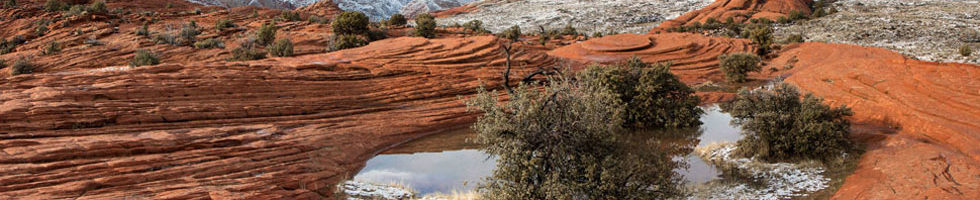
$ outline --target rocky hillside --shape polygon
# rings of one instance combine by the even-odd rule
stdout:
[[[418,14],[449,9],[461,6],[477,0],[321,0],[223,0],[186,0],[191,2],[206,5],[229,7],[254,6],[276,9],[293,9],[308,6],[320,2],[332,2],[344,10],[357,11],[365,13],[374,21],[378,21],[389,18],[391,15],[401,13],[410,17]]]

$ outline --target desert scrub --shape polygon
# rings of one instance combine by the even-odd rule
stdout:
[[[833,161],[851,149],[851,144],[847,138],[849,134],[849,122],[845,117],[853,115],[851,110],[845,106],[834,108],[823,104],[823,99],[809,94],[805,95],[801,100],[799,91],[794,87],[784,83],[779,83],[770,89],[742,90],[731,104],[731,113],[734,118],[734,123],[741,126],[745,137],[737,142],[740,156],[752,157],[771,162],[810,160]]]
[[[670,64],[664,63],[653,65],[644,62],[638,58],[633,57],[624,63],[610,66],[590,66],[578,75],[577,79],[587,85],[604,87],[614,93],[625,106],[624,126],[631,128],[680,128],[701,125],[700,116],[704,111],[698,107],[700,99],[693,95],[695,91],[690,88],[669,71]]]
[[[365,34],[368,30],[370,22],[368,17],[364,13],[353,11],[345,11],[336,17],[331,24],[332,30],[334,34],[342,35],[355,34],[353,35]]]
[[[517,41],[520,39],[521,35],[521,30],[519,26],[516,25],[506,30],[497,37],[499,37],[508,39],[512,41]]]
[[[462,25],[464,29],[478,34],[481,33],[488,33],[490,32],[483,27],[483,22],[479,20],[472,20],[467,22]]]
[[[293,43],[288,39],[279,39],[272,44],[267,47],[268,51],[271,56],[280,57],[292,57],[294,54],[294,50]]]
[[[973,51],[973,49],[968,45],[963,45],[959,48],[959,52],[962,56],[966,57],[972,55]]]
[[[45,2],[44,6],[44,10],[48,12],[65,11],[69,9],[69,5],[66,3],[59,0],[49,0]]]
[[[210,38],[205,40],[199,41],[194,43],[194,47],[200,49],[222,49],[225,47],[224,43],[220,39],[214,38]]]
[[[282,11],[278,19],[285,21],[301,21],[303,20],[299,12],[287,11]]]
[[[143,25],[137,28],[134,32],[134,34],[142,36],[149,37],[150,36],[150,32],[147,24],[143,24]]]
[[[219,32],[221,32],[225,30],[225,29],[237,27],[237,25],[235,25],[231,19],[220,19],[222,20],[218,20],[215,25],[215,29]]]
[[[160,63],[160,60],[157,55],[149,50],[141,49],[136,51],[134,56],[130,63],[131,68],[132,67],[145,66],[149,66],[156,65]]]
[[[232,58],[229,60],[236,61],[243,61],[263,59],[266,58],[266,52],[262,50],[258,49],[257,44],[253,38],[249,38],[244,41],[240,46],[232,50]]]
[[[278,28],[275,24],[268,23],[264,23],[255,34],[255,38],[254,42],[258,45],[266,45],[270,44],[275,41],[276,36]]]
[[[202,33],[199,29],[199,28],[195,21],[192,20],[183,26],[180,32],[180,36],[176,42],[179,45],[191,45],[196,41],[196,37]]]
[[[14,64],[10,66],[11,70],[10,71],[10,76],[14,76],[22,74],[28,74],[33,73],[35,67],[33,63],[32,63],[26,58],[21,57]]]
[[[86,7],[86,11],[90,13],[106,13],[108,12],[108,8],[105,1],[103,0],[99,0],[94,2],[93,2],[89,5]]]
[[[0,54],[5,54],[10,53],[15,51],[16,47],[19,43],[15,41],[11,40],[12,41],[5,40],[7,39],[0,38]]]
[[[783,42],[788,44],[791,43],[801,43],[805,41],[802,35],[800,34],[790,34]]]
[[[339,35],[334,38],[330,46],[332,51],[359,47],[367,44],[367,42],[355,35]]]
[[[561,31],[561,35],[578,35],[578,33],[576,29],[570,24],[567,24]]]
[[[45,47],[42,52],[45,55],[53,55],[58,53],[62,51],[61,43],[56,41],[51,41],[53,42],[49,42]]]
[[[762,56],[768,55],[772,51],[773,37],[773,31],[772,27],[763,21],[758,21],[748,26],[748,38],[752,40],[753,44],[757,50],[757,55]]]
[[[415,29],[417,37],[418,36],[429,38],[434,38],[436,35],[435,30],[437,25],[434,16],[424,13],[417,16],[415,20],[417,26]]]
[[[732,82],[745,82],[747,79],[747,74],[750,72],[757,72],[761,71],[761,65],[760,67],[761,58],[757,55],[746,53],[732,53],[734,54],[719,55],[720,65],[720,69],[724,72],[726,79]]]
[[[395,14],[391,16],[388,21],[388,24],[394,26],[403,26],[407,24],[407,20],[405,16],[401,14]]]
[[[4,0],[3,3],[3,8],[8,9],[12,9],[17,7],[17,5],[16,0]]]

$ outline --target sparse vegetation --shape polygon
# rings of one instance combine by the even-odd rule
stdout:
[[[166,33],[160,33],[156,35],[155,35],[153,40],[157,42],[156,43],[160,44],[164,44],[179,45],[178,41],[176,36]]]
[[[336,17],[333,21],[331,25],[334,34],[341,35],[347,35],[351,34],[356,35],[365,34],[369,29],[369,19],[364,13],[353,11],[345,11]]]
[[[213,49],[218,48],[222,49],[225,47],[224,43],[220,39],[214,38],[210,38],[205,40],[199,41],[194,43],[194,47],[200,49]]]
[[[14,64],[10,66],[11,70],[10,71],[11,76],[14,76],[24,74],[28,74],[33,73],[34,69],[34,64],[31,63],[27,58],[21,57]]]
[[[561,31],[561,35],[578,35],[578,33],[576,29],[570,24],[567,24]]]
[[[757,50],[757,55],[761,56],[765,56],[769,54],[772,50],[773,38],[773,30],[771,26],[766,23],[756,23],[755,26],[750,26],[748,33],[749,34],[748,38],[752,40]]]
[[[263,59],[266,58],[266,52],[258,48],[258,46],[255,38],[249,38],[244,41],[240,46],[232,50],[233,57],[229,60],[238,61],[243,61]]]
[[[762,59],[757,55],[746,53],[733,53],[719,56],[721,70],[724,72],[727,79],[732,82],[745,82],[747,79],[747,74],[750,72],[759,72],[761,69],[760,63]]]
[[[59,0],[47,0],[44,6],[45,11],[50,12],[64,11],[69,9],[69,5],[66,3]]]
[[[368,43],[355,35],[338,35],[332,42],[331,46],[331,50],[335,50],[333,51],[339,50],[359,47],[367,44]]]
[[[294,50],[293,43],[288,39],[283,38],[285,39],[281,39],[277,40],[272,44],[267,47],[268,51],[271,56],[280,57],[289,57],[293,56],[294,52]]]
[[[973,49],[968,45],[963,45],[959,48],[959,52],[962,56],[967,57],[972,55],[973,51]]]
[[[802,35],[800,34],[791,34],[785,39],[784,43],[801,43],[805,41]]]
[[[407,24],[407,20],[405,16],[401,14],[395,14],[391,16],[388,21],[389,25],[398,26],[403,26]]]
[[[302,21],[303,19],[299,12],[289,11],[282,11],[280,14],[279,19],[285,21]]]
[[[149,66],[156,65],[160,63],[160,60],[156,54],[148,50],[142,49],[135,51],[135,53],[133,59],[130,63],[130,67]]]
[[[462,25],[466,31],[467,30],[468,30],[474,33],[480,34],[483,33],[487,33],[491,32],[487,30],[483,27],[483,22],[479,20],[472,20],[467,22]]]
[[[788,17],[789,20],[792,21],[804,20],[808,18],[803,12],[795,10],[789,12]]]
[[[53,42],[50,42],[46,45],[45,46],[42,53],[45,55],[52,55],[56,54],[60,52],[62,48],[60,43],[56,41],[51,41]]]
[[[3,8],[8,9],[12,9],[17,7],[17,5],[16,0],[4,0],[3,3]]]
[[[771,90],[765,90],[761,89],[740,91],[732,105],[731,114],[735,118],[734,122],[742,127],[744,138],[738,141],[738,153],[747,157],[753,157],[772,162],[779,161],[795,161],[809,159],[828,161],[838,158],[853,147],[847,138],[849,134],[849,121],[844,117],[853,115],[851,110],[845,106],[834,108],[823,104],[823,99],[807,94],[801,101],[800,94],[796,88],[785,83],[781,83]]]
[[[254,42],[258,45],[268,45],[275,41],[276,36],[278,28],[275,24],[268,23],[264,23],[255,34],[255,40]]]
[[[86,10],[90,13],[106,13],[108,12],[108,8],[105,1],[103,0],[98,0],[94,2],[93,2],[88,6]]]
[[[233,23],[234,22],[230,19],[221,19],[216,22],[215,27],[219,33],[220,32],[221,32],[225,30],[225,29],[237,27],[237,25]]]
[[[195,21],[192,20],[183,26],[180,33],[180,37],[176,42],[177,44],[182,45],[191,45],[196,41],[196,37],[202,33],[199,29],[199,28]]]
[[[497,37],[499,37],[508,39],[512,41],[518,41],[522,35],[520,27],[516,25],[515,25],[510,28],[506,30]]]
[[[417,16],[415,20],[417,25],[415,29],[417,37],[418,36],[429,38],[433,38],[436,36],[435,29],[437,24],[433,16],[426,13],[424,13]]]
[[[15,41],[8,41],[5,39],[0,39],[0,54],[5,54],[13,52],[18,44],[20,44]]]

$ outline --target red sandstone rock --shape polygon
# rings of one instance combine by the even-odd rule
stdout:
[[[786,16],[792,11],[798,11],[808,15],[810,11],[809,5],[813,0],[717,0],[706,7],[699,10],[689,12],[672,20],[665,21],[651,31],[652,32],[674,27],[690,25],[695,22],[705,23],[709,18],[713,18],[720,22],[725,22],[728,18],[732,18],[734,22],[741,23],[749,19],[758,18],[767,18],[775,21],[780,17]]]

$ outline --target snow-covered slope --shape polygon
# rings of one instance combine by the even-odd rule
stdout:
[[[385,19],[396,13],[402,13],[410,17],[418,14],[432,11],[443,10],[461,6],[477,0],[332,0],[343,10],[364,12],[367,15],[374,21]],[[191,2],[206,5],[210,5],[228,7],[251,6],[257,6],[278,9],[293,9],[313,4],[320,0],[187,0]]]

